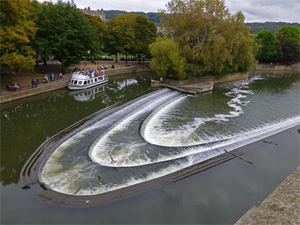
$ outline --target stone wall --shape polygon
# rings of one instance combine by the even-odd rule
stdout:
[[[260,71],[291,71],[300,72],[300,64],[286,65],[270,64],[257,64],[254,69],[255,72]]]
[[[248,72],[246,73],[239,73],[229,74],[220,78],[214,78],[214,84],[222,83],[227,82],[238,80],[245,79],[249,78],[248,77]]]

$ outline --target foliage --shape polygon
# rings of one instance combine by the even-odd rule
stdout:
[[[134,52],[139,56],[139,60],[142,55],[150,56],[149,48],[149,44],[153,43],[156,40],[157,36],[157,30],[156,26],[153,22],[148,20],[144,15],[141,15],[136,17],[136,21],[135,21],[133,29],[134,29],[134,37],[135,35],[134,44]]]
[[[274,33],[281,28],[287,25],[293,26],[296,25],[300,28],[300,24],[298,23],[275,22],[274,22],[255,22],[251,23],[245,23],[245,25],[251,28],[251,33],[253,34],[257,34],[262,30],[268,30]],[[138,16],[141,15],[145,15],[149,20],[153,22],[158,26],[160,25],[161,16],[160,13],[152,12],[144,13],[146,12],[132,12],[130,13],[134,13]],[[105,13],[106,19],[110,19],[115,17],[119,15],[120,14],[125,15],[129,13],[130,12],[118,10],[105,10]]]
[[[136,19],[136,15],[134,14],[129,14],[125,15],[120,15],[115,18],[110,19],[108,22],[107,30],[107,34],[105,38],[106,51],[110,54],[115,54],[116,56],[116,62],[117,60],[117,54],[123,52],[132,52],[133,50],[134,36],[134,29],[133,27]]]
[[[281,28],[285,26],[292,26],[296,25],[296,26],[300,27],[300,25],[299,23],[295,23],[277,22],[255,22],[253,23],[245,23],[245,25],[251,27],[251,33],[256,34],[263,30],[268,30],[274,33]]]
[[[256,44],[254,41],[249,28],[244,25],[244,15],[240,12],[233,16],[229,12],[225,5],[224,1],[220,0],[196,0],[192,2],[187,2],[180,0],[171,0],[167,6],[167,11],[162,11],[162,24],[164,31],[176,41],[179,45],[183,55],[188,63],[188,71],[194,75],[203,75],[210,74],[218,76],[232,72],[241,72],[248,71],[253,65],[255,61],[253,54]]]
[[[157,36],[156,28],[155,24],[147,19],[144,15],[137,16],[132,13],[130,14],[122,15],[118,15],[118,16],[109,20],[105,39],[106,51],[110,54],[116,55],[116,61],[117,59],[117,54],[122,53],[129,54],[138,54],[139,58],[143,55],[149,55],[148,47],[150,43],[154,42]]]
[[[35,52],[30,45],[30,41],[34,39],[36,31],[36,28],[33,19],[35,15],[35,11],[32,5],[30,0],[1,0],[0,5],[1,9],[0,16],[1,20],[0,37],[0,46],[1,70],[6,71],[10,69],[18,71],[23,70],[33,70],[35,62],[34,60]]]
[[[178,79],[183,79],[186,77],[185,68],[185,60],[180,54],[179,46],[172,40],[166,37],[161,37],[163,38],[158,38],[155,42],[150,45],[150,51],[153,58],[152,59],[150,63],[150,67],[157,72],[158,75],[165,77],[173,78]]]
[[[257,58],[260,62],[270,62],[274,61],[277,54],[276,45],[276,39],[274,34],[270,31],[266,30],[261,30],[255,38],[256,42],[260,44],[261,46],[261,48],[258,53]]]
[[[83,13],[85,17],[96,31],[99,36],[99,41],[101,49],[105,48],[104,47],[104,38],[106,31],[106,26],[104,22],[104,21],[101,20],[99,16],[95,16],[88,14]]]
[[[45,57],[52,55],[65,66],[76,65],[87,55],[92,59],[99,51],[99,35],[97,35],[97,30],[90,24],[81,11],[73,7],[68,3],[58,2],[60,3],[55,4],[44,2],[41,8],[38,9],[38,18],[36,22],[38,30],[34,44],[39,54]]]
[[[159,13],[151,12],[147,13],[143,12],[130,12],[136,14],[137,16],[141,15],[145,15],[149,20],[153,22],[157,25],[160,24],[160,15]],[[117,10],[105,10],[105,16],[108,20],[118,16],[119,15],[125,15],[129,13],[129,12],[125,11]]]
[[[296,26],[285,26],[277,31],[276,33],[277,43],[278,55],[278,59],[280,62],[287,63],[299,62],[300,60],[300,28]]]

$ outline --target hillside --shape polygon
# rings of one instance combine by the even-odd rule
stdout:
[[[251,33],[256,34],[260,31],[263,30],[268,30],[274,33],[279,29],[283,27],[284,26],[289,25],[293,26],[294,25],[298,25],[296,26],[300,27],[300,25],[299,23],[295,23],[277,22],[267,22],[261,23],[255,22],[253,23],[244,23],[248,26],[252,28]]]
[[[251,33],[256,34],[260,31],[263,30],[270,30],[270,31],[275,33],[277,30],[284,26],[289,25],[296,25],[300,28],[300,24],[298,23],[275,22],[265,22],[261,23],[259,22],[255,22],[253,23],[244,23],[248,26],[252,28],[251,31]],[[111,19],[111,18],[115,17],[120,14],[135,13],[136,15],[140,15],[142,14],[146,15],[147,18],[152,21],[157,25],[161,24],[160,23],[160,17],[159,13],[151,12],[147,13],[143,12],[130,12],[118,10],[105,10],[105,15],[107,20]]]
[[[108,20],[115,17],[120,14],[122,14],[124,15],[128,13],[135,13],[137,15],[141,15],[141,14],[145,15],[148,19],[152,21],[157,25],[161,24],[160,23],[160,17],[159,13],[149,12],[150,13],[140,12],[130,12],[118,10],[105,10],[105,14],[106,20]]]

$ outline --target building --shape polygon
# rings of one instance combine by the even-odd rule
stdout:
[[[83,13],[89,14],[95,16],[99,16],[102,21],[105,22],[105,14],[103,9],[99,10],[100,9],[95,10],[91,10],[90,7],[86,7],[88,8],[80,9]]]

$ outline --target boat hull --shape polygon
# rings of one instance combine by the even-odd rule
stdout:
[[[70,83],[68,85],[69,90],[83,90],[97,86],[108,82],[108,79],[104,80],[103,80],[93,83],[94,84],[82,85],[77,85]]]

